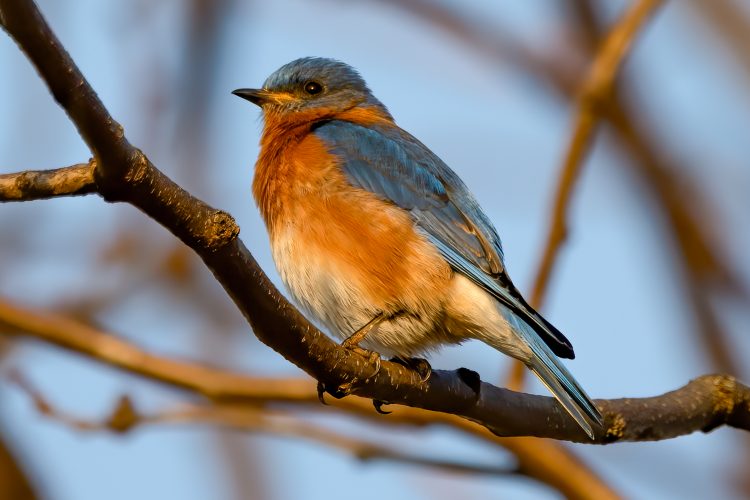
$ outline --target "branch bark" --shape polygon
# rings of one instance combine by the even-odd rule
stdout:
[[[93,160],[86,164],[80,164],[53,170],[31,171],[9,174],[0,174],[0,202],[17,201],[26,201],[64,196],[75,196],[96,193],[97,189],[94,179],[95,162]]]

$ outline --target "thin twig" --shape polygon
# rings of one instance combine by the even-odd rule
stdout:
[[[36,200],[64,196],[76,196],[96,193],[97,189],[94,179],[95,160],[91,160],[86,164],[78,164],[53,170],[29,171],[7,174],[0,174],[0,202]]]
[[[638,31],[654,13],[656,8],[662,4],[662,0],[640,0],[627,11],[606,38],[592,64],[591,69],[583,85],[574,122],[574,127],[560,172],[560,177],[551,216],[552,221],[548,234],[543,255],[534,281],[531,302],[534,307],[541,307],[553,268],[561,246],[567,237],[567,214],[575,184],[580,174],[584,159],[589,149],[594,132],[603,115],[603,110],[613,91],[618,72]]]
[[[729,294],[747,301],[748,292],[729,265],[715,235],[717,225],[712,222],[714,211],[708,202],[705,192],[685,173],[685,169],[678,169],[665,160],[665,154],[655,155],[656,148],[647,132],[634,126],[635,122],[621,95],[615,93],[605,110],[606,117],[633,158],[632,167],[648,181],[643,186],[650,191],[661,206],[669,223],[667,228],[675,244],[689,310],[693,312],[698,326],[697,331],[715,368],[720,372],[739,376],[741,366],[732,350],[727,334],[719,320],[713,295],[718,291]],[[728,30],[718,30],[741,45],[748,42],[750,38],[741,34],[746,17],[724,0],[706,3],[700,2],[690,4],[706,10],[707,15],[701,18],[715,21],[712,26],[728,24]],[[593,16],[578,16],[577,31],[591,33],[583,50],[593,53],[597,45],[594,35],[600,31]],[[592,0],[573,0],[577,3],[588,5],[593,10]]]
[[[750,18],[741,3],[734,2],[727,0],[713,0],[709,2],[697,1],[685,2],[689,7],[697,11],[697,18],[705,23],[716,33],[718,40],[724,44],[730,54],[734,57],[744,73],[746,79],[750,81],[750,60],[747,56],[750,52]]]
[[[530,304],[538,310],[542,307],[549,284],[553,269],[568,234],[568,211],[576,182],[580,176],[584,161],[593,139],[594,132],[602,119],[606,103],[613,94],[617,75],[639,30],[654,13],[656,8],[661,5],[662,0],[640,0],[631,7],[614,26],[604,41],[594,59],[579,96],[573,130],[560,171],[556,194],[551,214],[551,221],[542,257],[537,268],[531,295]],[[509,372],[506,385],[511,389],[520,390],[526,375],[526,366],[520,362],[513,362]]]

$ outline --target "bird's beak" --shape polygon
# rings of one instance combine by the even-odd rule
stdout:
[[[243,89],[237,89],[232,92],[232,94],[247,100],[261,107],[272,99],[272,93],[264,89],[252,89],[247,88]]]

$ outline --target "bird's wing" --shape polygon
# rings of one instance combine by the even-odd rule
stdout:
[[[410,212],[416,224],[455,270],[464,275],[496,298],[532,328],[558,357],[574,358],[572,345],[565,336],[526,303],[505,272],[501,242],[495,229],[474,198],[457,175],[423,144],[396,126],[375,128],[365,127],[350,122],[334,120],[317,125],[314,132],[340,161],[341,168],[352,185],[372,192]]]

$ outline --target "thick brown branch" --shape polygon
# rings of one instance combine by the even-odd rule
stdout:
[[[94,179],[95,163],[92,159],[88,164],[79,164],[54,170],[30,171],[8,174],[0,174],[0,202],[15,201],[25,201],[63,196],[75,196],[96,193],[97,189]]]

